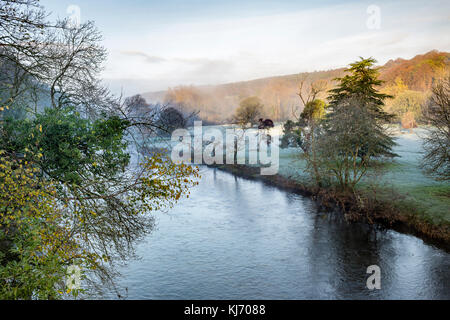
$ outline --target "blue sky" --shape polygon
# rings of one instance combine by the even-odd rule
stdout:
[[[149,91],[163,90],[170,86],[214,84],[253,79],[261,77],[335,68],[344,66],[361,56],[373,56],[381,63],[396,57],[410,58],[433,49],[450,52],[450,2],[437,0],[425,1],[323,1],[213,0],[203,1],[175,0],[153,1],[133,0],[129,1],[41,0],[41,4],[56,16],[63,17],[70,15],[69,6],[74,5],[79,8],[81,21],[94,20],[104,36],[104,45],[110,52],[102,77],[114,92],[123,90],[126,95]]]

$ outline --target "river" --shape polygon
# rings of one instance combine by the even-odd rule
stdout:
[[[156,214],[156,228],[146,239],[137,245],[137,253],[140,259],[130,261],[118,270],[123,274],[117,280],[117,286],[127,299],[450,299],[450,254],[424,242],[416,237],[361,224],[347,223],[337,214],[318,211],[314,202],[309,198],[272,187],[258,181],[251,181],[214,169],[203,167],[201,171],[202,178],[199,185],[193,189],[189,199],[184,199],[168,212]],[[370,290],[366,287],[367,269],[371,265],[379,265],[381,272],[381,289]],[[117,298],[112,294],[106,298]]]

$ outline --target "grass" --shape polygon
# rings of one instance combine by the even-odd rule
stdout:
[[[392,161],[384,163],[369,171],[367,175],[358,186],[358,190],[362,192],[369,192],[370,186],[377,185],[378,189],[378,197],[382,200],[394,202],[400,210],[415,215],[421,220],[437,225],[450,225],[450,182],[438,182],[426,176],[420,168],[420,160],[423,153],[421,137],[425,134],[424,130],[419,128],[411,132],[403,133],[397,132],[396,137],[397,146],[393,149],[399,156]],[[279,174],[285,177],[299,181],[305,176],[305,161],[300,159],[295,149],[280,149],[280,165]]]
[[[425,129],[419,128],[412,131],[404,131],[396,130],[395,136],[397,144],[393,151],[400,156],[389,162],[379,163],[373,167],[357,186],[358,190],[368,195],[372,186],[377,185],[377,199],[384,201],[388,206],[395,206],[404,217],[412,218],[416,225],[424,222],[449,229],[450,225],[450,182],[438,182],[426,176],[420,168],[420,161],[423,155],[422,138],[426,133]],[[299,185],[304,184],[309,179],[306,170],[306,162],[300,158],[300,150],[295,148],[280,149],[278,176],[283,179],[287,179]],[[272,137],[282,134],[280,126],[276,126],[271,132]],[[223,131],[227,128],[222,126],[213,126]],[[278,180],[277,176],[270,179]]]
[[[406,194],[406,202],[408,200],[422,218],[434,224],[450,224],[450,186],[419,186],[402,191]]]

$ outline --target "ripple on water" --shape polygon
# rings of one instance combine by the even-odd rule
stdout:
[[[168,213],[156,214],[157,228],[136,249],[141,259],[130,261],[128,265],[121,269],[122,277],[117,281],[120,289],[128,288],[128,298],[137,299],[375,299],[381,298],[394,299],[450,299],[450,254],[424,243],[421,239],[389,230],[382,231],[360,224],[349,224],[329,213],[317,212],[314,204],[310,199],[265,185],[260,182],[246,180],[212,169],[203,169],[201,183],[192,192],[190,198],[184,200]],[[375,264],[379,265],[382,273],[382,290],[369,291],[366,287],[366,267]]]

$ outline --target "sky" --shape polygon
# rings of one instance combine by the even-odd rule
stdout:
[[[450,1],[431,0],[425,1],[358,1],[220,0],[146,0],[110,1],[102,0],[40,0],[41,4],[56,17],[64,18],[69,16],[82,21],[93,20],[104,36],[103,45],[108,49],[109,55],[101,76],[114,93],[122,93],[126,96],[138,93],[163,90],[180,85],[208,85],[249,80],[258,78],[343,67],[360,57],[373,57],[381,64],[399,57],[408,59],[431,50],[450,51]]]

